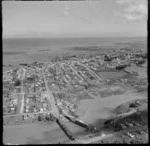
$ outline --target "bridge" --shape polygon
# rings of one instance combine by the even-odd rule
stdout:
[[[67,127],[68,126],[64,126],[66,125],[62,122],[62,120],[57,118],[56,121],[57,123],[64,132],[71,140],[75,140],[76,138],[73,134]]]
[[[98,132],[100,131],[96,129],[96,127],[86,122],[84,122],[78,119],[75,119],[75,118],[64,113],[63,113],[66,118],[73,123],[84,128],[89,130],[95,133]]]

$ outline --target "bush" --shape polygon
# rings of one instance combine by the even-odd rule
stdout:
[[[43,118],[40,114],[38,117],[38,121],[42,121],[43,119]]]
[[[21,85],[21,81],[20,80],[16,80],[14,84],[16,86],[20,86]]]
[[[50,121],[50,117],[47,116],[45,117],[46,121]]]

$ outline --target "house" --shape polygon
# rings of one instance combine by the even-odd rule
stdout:
[[[135,137],[134,136],[134,135],[128,132],[128,133],[125,134],[131,138]]]
[[[120,125],[123,129],[127,128],[126,125],[128,124],[123,125],[125,124],[120,124]]]
[[[43,112],[43,108],[40,108],[40,112]]]
[[[15,108],[13,107],[12,106],[11,111],[15,111]]]
[[[26,109],[26,113],[30,112],[28,111],[30,110]]]
[[[23,118],[25,120],[26,120],[30,117],[28,115],[24,115]]]
[[[29,103],[30,99],[28,97],[26,100],[27,105]]]
[[[47,107],[47,103],[43,103],[43,107],[46,108]]]
[[[35,107],[34,110],[35,113],[37,111]]]

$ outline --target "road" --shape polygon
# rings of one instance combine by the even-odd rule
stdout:
[[[83,79],[77,72],[71,65],[68,65],[69,68],[74,71],[74,72],[83,82]]]
[[[20,113],[23,113],[24,111],[24,97],[25,95],[23,87],[23,81],[25,77],[26,71],[27,70],[23,70],[23,73],[21,81],[21,88],[22,98],[21,102]]]
[[[95,137],[88,139],[83,140],[79,139],[76,139],[77,142],[83,144],[87,144],[97,141],[101,140],[105,138],[108,138],[114,135],[112,134],[107,134],[109,135]]]
[[[69,82],[66,78],[65,75],[59,65],[58,67],[59,71],[60,71],[65,82],[69,84]]]
[[[44,114],[51,113],[50,111],[43,111],[45,112],[41,112],[29,113],[22,113],[10,115],[7,115],[3,116],[4,118],[7,117],[19,116],[24,115],[29,115],[40,114],[40,113]]]
[[[42,69],[42,73],[45,84],[48,95],[49,96],[47,96],[52,109],[52,111],[55,117],[57,118],[58,116],[58,110],[55,105],[55,100],[53,95],[49,89],[46,79],[44,72],[44,69]]]
[[[97,77],[100,81],[103,79],[99,77],[95,72],[90,69],[84,64],[79,63],[81,64],[80,65],[85,67],[92,75]]]
[[[102,140],[106,138],[109,138],[116,135],[117,134],[123,135],[121,134],[126,133],[138,130],[141,131],[145,128],[147,129],[147,125],[143,126],[138,126],[123,130],[117,132],[113,132],[109,134],[103,136],[103,135],[91,138],[87,139],[77,139],[76,137],[76,141],[73,142],[73,141],[69,143],[75,143],[84,144],[88,144],[98,141]]]

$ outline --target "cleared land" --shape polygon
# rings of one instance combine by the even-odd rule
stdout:
[[[14,126],[10,126],[4,127],[3,137],[3,141],[5,145],[6,143],[17,144],[45,144],[58,143],[58,141],[64,141],[69,140],[60,128],[55,122],[53,122],[47,125],[37,125],[33,124],[27,125],[23,125],[17,126],[19,125]]]
[[[147,67],[140,67],[134,64],[130,65],[132,66],[126,68],[125,70],[129,72],[137,71],[136,72],[138,73],[138,77],[141,78],[147,78]],[[146,62],[145,64],[147,64]]]
[[[99,73],[103,79],[107,79],[120,78],[127,74],[128,73],[122,71],[120,72],[99,72]]]

